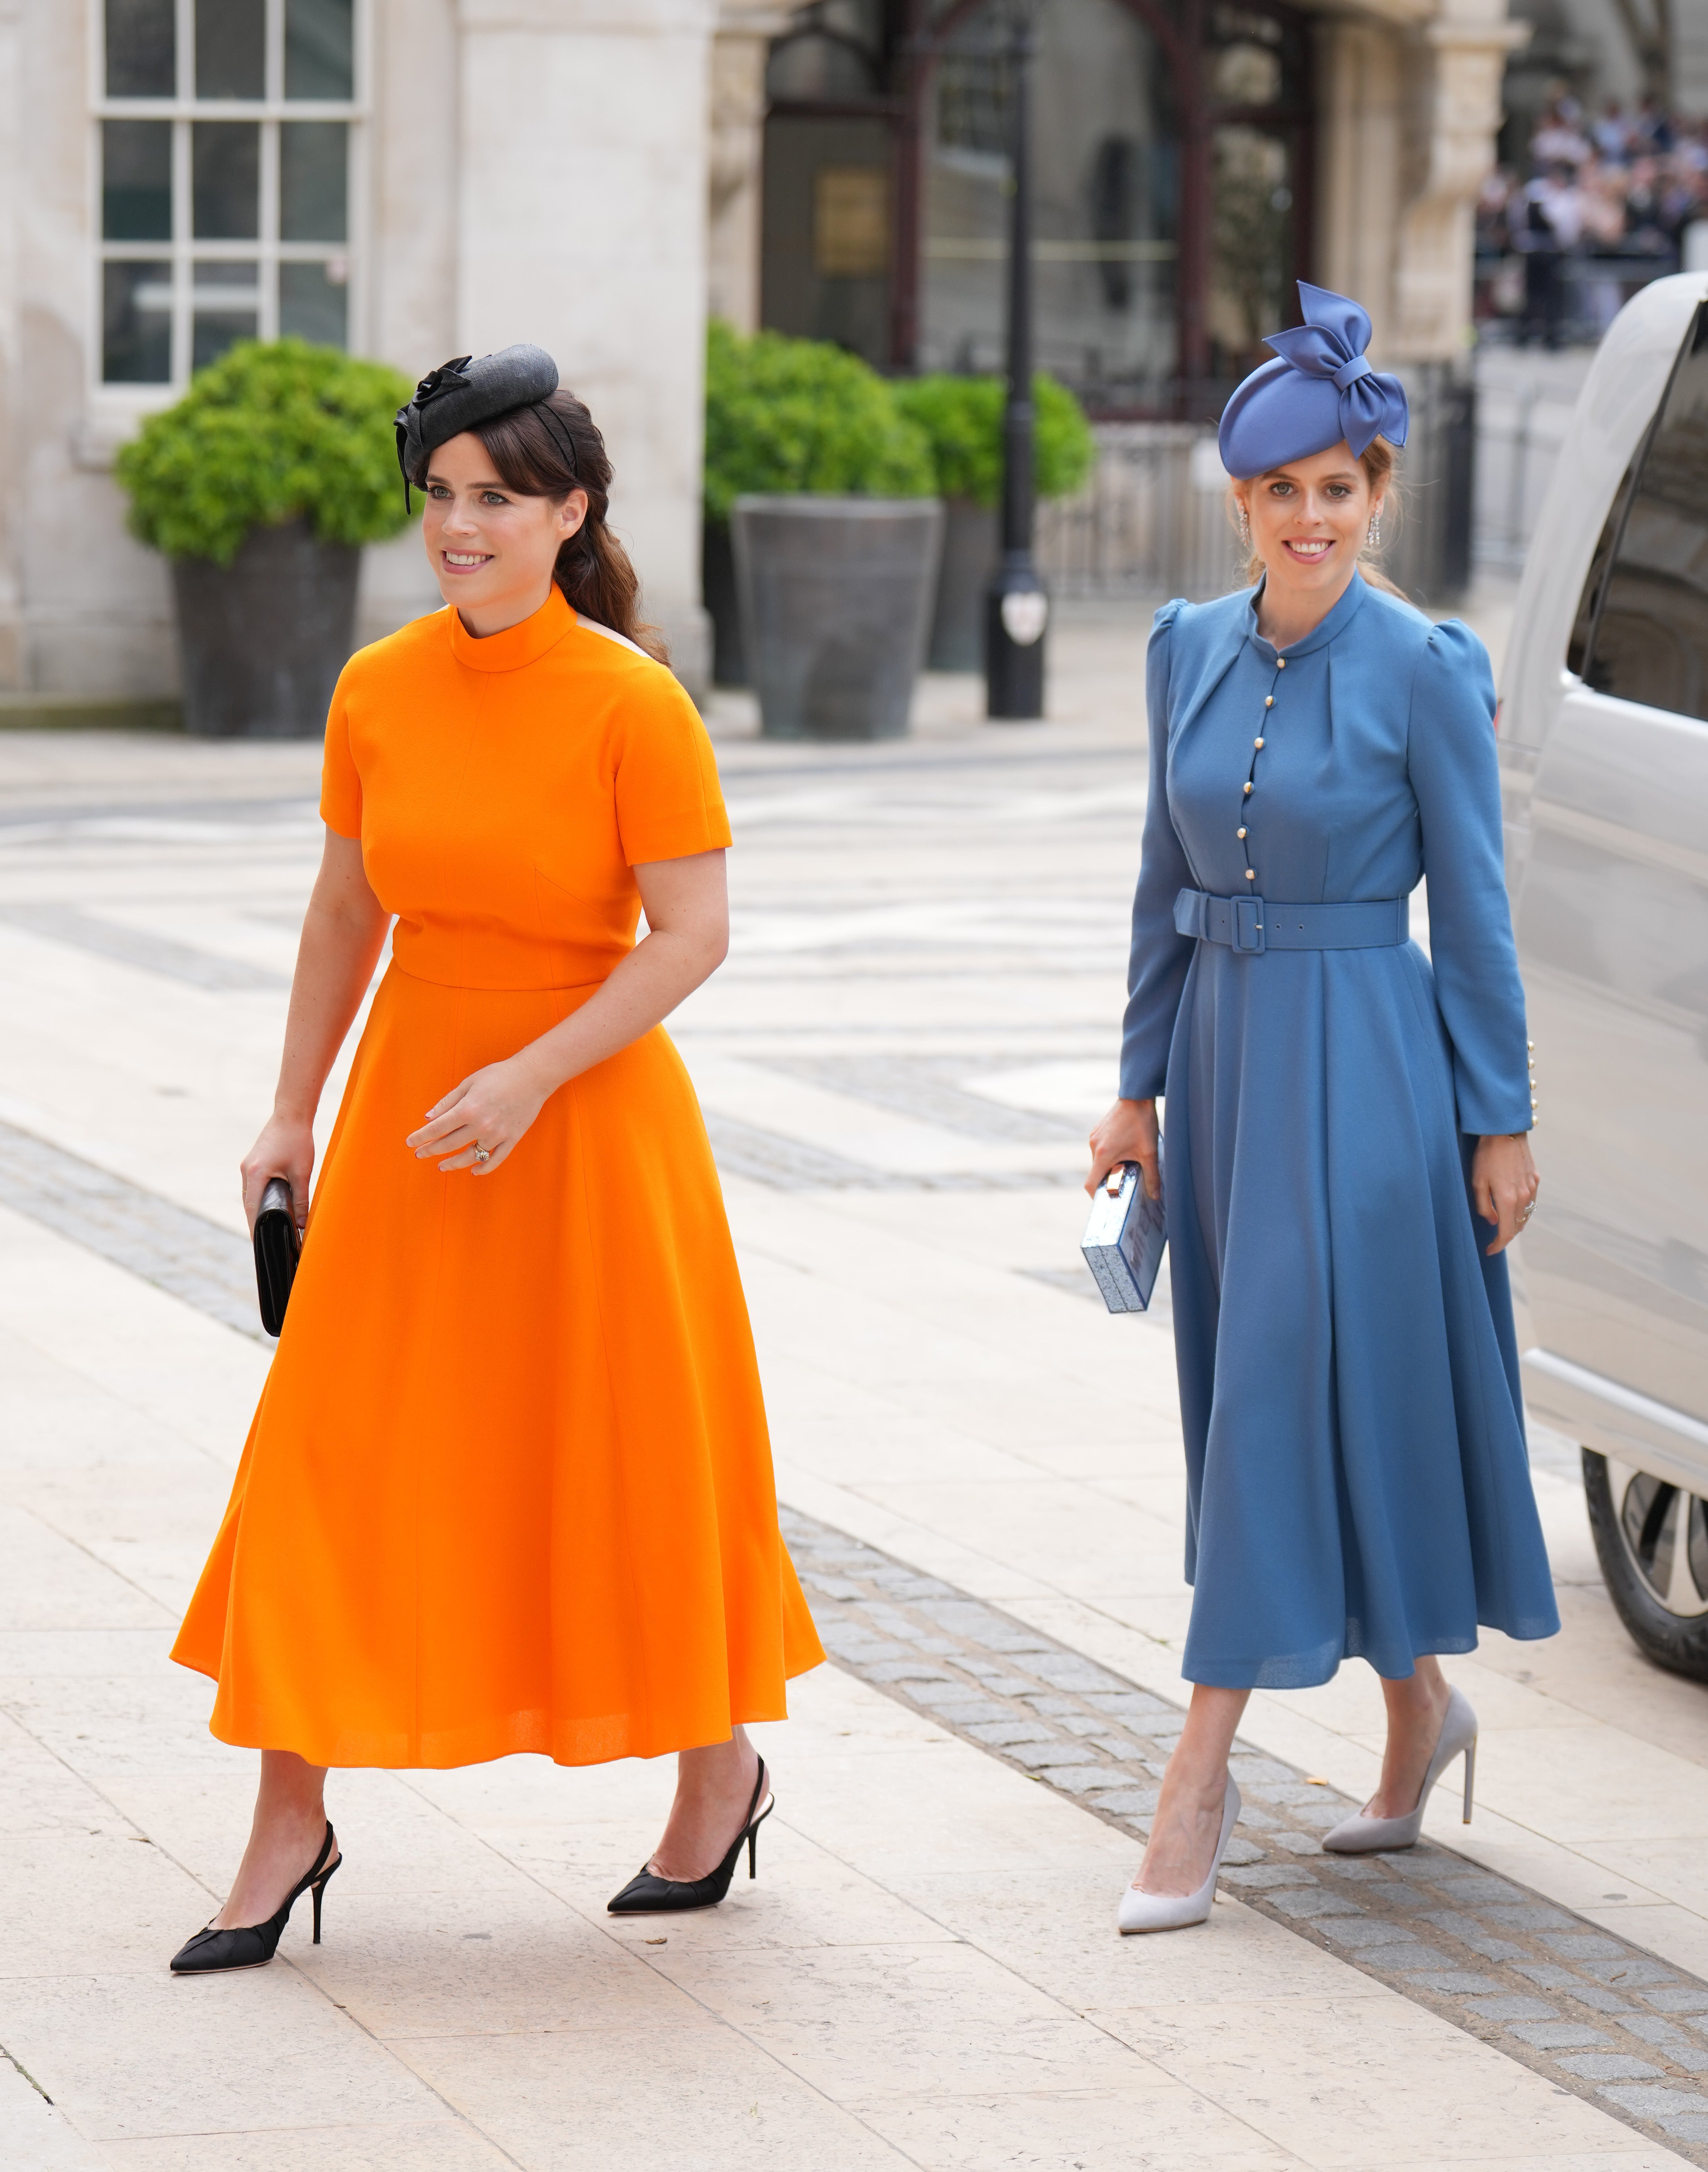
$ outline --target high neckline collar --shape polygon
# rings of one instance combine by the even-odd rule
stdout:
[[[1311,653],[1335,638],[1346,626],[1362,606],[1369,585],[1356,571],[1334,607],[1311,632],[1290,646],[1279,649],[1258,631],[1258,616],[1265,585],[1261,581],[1252,592],[1247,605],[1249,637],[1263,651],[1292,659]]]
[[[482,672],[502,672],[523,668],[537,660],[555,646],[576,623],[575,616],[555,581],[543,605],[528,618],[496,634],[480,638],[469,634],[454,605],[447,607],[451,649],[458,661]]]

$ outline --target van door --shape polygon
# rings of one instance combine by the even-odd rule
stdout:
[[[1566,695],[1543,749],[1532,805],[1532,846],[1516,916],[1535,1046],[1542,1194],[1523,1247],[1529,1296],[1543,1351],[1683,1417],[1681,1451],[1708,1420],[1708,307],[1698,311],[1605,549],[1598,552],[1571,662],[1582,682]]]

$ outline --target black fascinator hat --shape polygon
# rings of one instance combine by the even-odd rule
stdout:
[[[572,439],[559,417],[545,403],[559,385],[559,374],[553,357],[535,344],[520,343],[480,358],[458,357],[429,373],[418,384],[413,399],[396,412],[395,422],[399,465],[405,481],[406,509],[412,482],[419,486],[431,452],[452,438],[519,407],[535,407],[557,441],[573,473],[576,465]]]

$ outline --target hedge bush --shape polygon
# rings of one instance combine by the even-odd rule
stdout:
[[[250,530],[304,516],[320,540],[353,546],[392,536],[407,522],[392,421],[414,388],[392,368],[294,338],[271,342],[241,341],[196,375],[182,400],[148,420],[117,458],[115,473],[131,499],[129,523],[133,533],[169,557],[203,557],[228,567]]]
[[[939,493],[994,508],[1000,496],[1003,468],[1002,430],[1005,387],[996,377],[936,374],[896,383],[895,396],[903,413],[921,427],[931,444]],[[1069,496],[1081,487],[1092,470],[1095,447],[1090,429],[1077,399],[1055,379],[1039,372],[1034,378],[1034,485],[1039,497]]]
[[[709,519],[727,522],[736,497],[751,493],[931,496],[937,488],[934,463],[924,434],[900,410],[894,387],[860,359],[829,343],[791,338],[767,331],[746,338],[719,321],[709,327],[704,501]]]

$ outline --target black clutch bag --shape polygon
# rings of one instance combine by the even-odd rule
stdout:
[[[282,1178],[274,1177],[266,1185],[254,1225],[253,1238],[260,1311],[264,1330],[276,1338],[281,1332],[301,1250],[291,1189]]]

